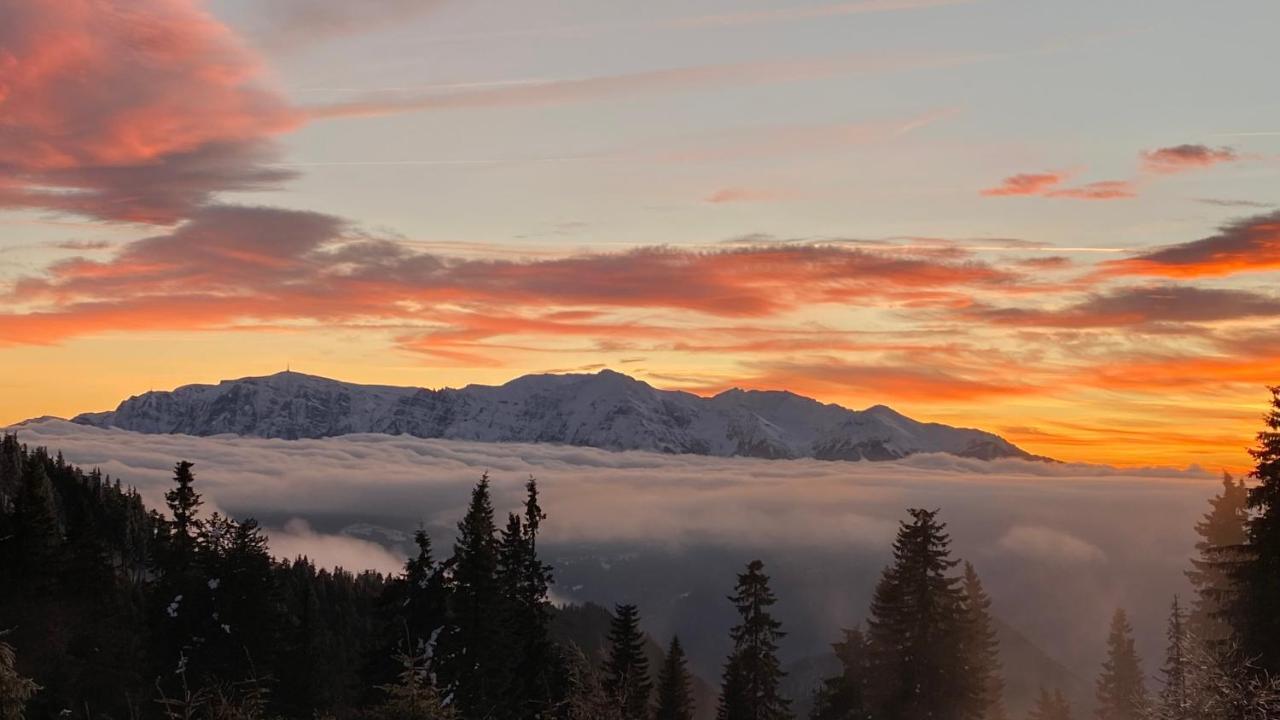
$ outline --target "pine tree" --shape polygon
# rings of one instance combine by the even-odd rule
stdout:
[[[565,699],[558,704],[556,716],[568,720],[622,720],[621,711],[614,697],[606,690],[599,669],[590,661],[576,644],[571,644],[567,651],[565,675],[568,688]]]
[[[1096,715],[1099,720],[1143,720],[1148,710],[1148,701],[1141,661],[1136,651],[1131,627],[1123,610],[1118,608],[1113,617],[1107,643],[1107,658],[1097,682],[1097,706]]]
[[[154,518],[156,552],[153,559],[153,578],[149,585],[153,631],[152,640],[156,644],[152,654],[154,675],[172,679],[180,668],[201,682],[201,674],[208,668],[197,655],[199,648],[212,632],[208,579],[203,574],[199,563],[205,555],[200,543],[208,538],[205,521],[198,514],[203,499],[195,489],[191,462],[183,461],[175,465],[172,489],[164,495],[171,518],[165,519],[156,514]]]
[[[867,649],[865,636],[858,628],[844,630],[844,639],[832,646],[842,666],[841,673],[824,680],[815,695],[814,706],[809,720],[864,720],[869,716],[866,704]]]
[[[421,528],[414,533],[414,542],[418,550],[417,555],[407,560],[403,577],[404,595],[401,606],[404,627],[400,630],[410,645],[403,650],[411,654],[420,646],[426,646],[445,622],[446,603],[447,599],[442,569],[434,560],[430,536]]]
[[[692,678],[688,670],[686,657],[677,635],[673,637],[658,676],[656,692],[657,698],[653,720],[692,720],[694,713],[694,703],[692,695]]]
[[[768,610],[776,603],[761,561],[755,560],[748,564],[745,573],[739,574],[735,594],[729,598],[739,613],[742,622],[731,630],[733,650],[726,665],[718,717],[722,720],[782,720],[792,717],[788,700],[780,696],[780,684],[785,675],[776,656],[778,640],[785,636],[780,624]]]
[[[457,714],[453,708],[444,704],[432,683],[424,650],[416,654],[398,653],[395,659],[400,668],[396,682],[378,687],[387,696],[382,703],[374,707],[366,716],[370,720],[455,720]]]
[[[505,694],[506,712],[512,718],[535,718],[555,702],[558,657],[549,636],[550,619],[548,595],[552,569],[537,557],[537,536],[545,516],[539,504],[536,480],[531,476],[526,484],[526,499],[523,515],[510,514],[498,547],[498,578],[504,600],[503,628],[507,646],[509,686]]]
[[[193,488],[195,478],[192,472],[193,462],[181,461],[175,466],[173,482],[177,485],[164,495],[172,517],[171,524],[172,534],[170,539],[173,556],[172,563],[176,569],[184,569],[194,561],[197,538],[203,526],[198,514],[199,508],[203,503],[201,495]]]
[[[1193,720],[1190,714],[1190,700],[1188,694],[1189,673],[1192,669],[1188,655],[1189,638],[1186,627],[1186,617],[1180,606],[1178,599],[1175,595],[1171,608],[1167,632],[1168,644],[1165,663],[1161,671],[1162,688],[1159,699],[1158,716],[1160,720]]]
[[[969,671],[980,684],[978,700],[972,705],[969,717],[975,720],[1006,720],[1007,716],[1003,698],[1004,688],[999,657],[999,643],[990,613],[991,600],[986,593],[972,564],[965,561],[963,580],[967,637],[965,641]]]
[[[730,655],[725,665],[722,676],[720,696],[717,708],[716,720],[736,720],[743,718],[750,717],[753,709],[747,687],[747,680],[742,668],[741,658],[735,653]]]
[[[16,661],[14,649],[6,643],[0,641],[0,720],[23,720],[27,703],[41,688],[34,681],[19,674],[16,669]]]
[[[609,636],[609,651],[604,667],[604,688],[614,700],[621,713],[622,720],[644,720],[648,717],[651,688],[647,658],[644,653],[644,639],[639,627],[639,620],[636,606],[631,604],[621,604],[616,606]]]
[[[1029,720],[1072,720],[1072,715],[1070,705],[1060,690],[1056,689],[1051,693],[1046,689],[1042,687],[1039,692],[1036,703],[1029,716]]]
[[[1234,480],[1231,475],[1224,472],[1221,492],[1209,501],[1210,509],[1196,525],[1195,530],[1201,539],[1195,545],[1198,556],[1191,561],[1193,567],[1185,573],[1197,593],[1187,622],[1196,636],[1206,643],[1225,642],[1230,638],[1231,629],[1223,613],[1232,601],[1233,573],[1247,539],[1246,528],[1248,491],[1242,480]]]
[[[367,684],[377,686],[389,683],[401,671],[400,656],[407,654],[411,656],[429,648],[446,622],[448,609],[448,590],[446,586],[446,563],[438,563],[434,557],[432,541],[425,529],[419,528],[413,538],[418,552],[407,559],[402,574],[388,581],[376,608],[378,632],[375,642],[378,650],[370,654],[363,671]]]
[[[202,527],[198,545],[200,552],[200,576],[204,582],[199,594],[208,609],[207,621],[199,631],[204,640],[196,667],[222,680],[244,680],[254,667],[271,667],[278,649],[281,620],[279,609],[279,593],[265,534],[253,518],[239,522],[215,513]]]
[[[459,524],[453,554],[449,604],[449,622],[437,641],[436,668],[447,695],[463,717],[491,717],[502,706],[507,684],[508,659],[505,655],[501,623],[503,604],[498,579],[498,550],[495,536],[494,513],[487,474],[482,476],[473,491],[467,513]]]
[[[868,705],[876,720],[910,720],[916,718],[959,719],[967,716],[982,692],[982,678],[971,673],[967,665],[968,624],[966,620],[964,595],[958,579],[949,574],[958,562],[950,558],[949,538],[935,511],[910,509],[911,521],[901,523],[893,549],[893,562],[885,570],[875,590],[868,625]]]
[[[62,536],[59,525],[53,487],[43,463],[37,460],[28,463],[14,504],[12,544],[20,585],[29,594],[49,593],[60,575]]]
[[[1258,446],[1250,451],[1256,465],[1250,475],[1257,483],[1249,492],[1247,505],[1252,514],[1247,526],[1247,543],[1245,556],[1238,564],[1234,574],[1236,595],[1229,610],[1230,621],[1244,657],[1252,658],[1260,670],[1271,675],[1280,675],[1280,613],[1275,610],[1280,607],[1280,385],[1269,388],[1272,398],[1264,429],[1257,434]]]

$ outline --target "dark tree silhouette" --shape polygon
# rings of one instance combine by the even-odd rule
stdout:
[[[1195,530],[1201,539],[1194,545],[1198,555],[1191,561],[1192,567],[1186,574],[1196,592],[1188,622],[1198,639],[1209,643],[1222,643],[1230,640],[1231,630],[1225,611],[1232,601],[1236,567],[1241,559],[1248,538],[1246,533],[1248,491],[1242,480],[1236,480],[1224,472],[1221,492],[1209,501],[1210,509],[1196,525]]]
[[[194,490],[193,462],[181,461],[175,467],[173,480],[176,486],[165,493],[166,503],[171,513],[170,534],[171,562],[173,567],[180,570],[194,562],[197,538],[204,525],[197,514],[203,503],[201,495]]]
[[[11,541],[18,585],[30,596],[37,597],[50,594],[61,576],[62,555],[61,548],[62,539],[51,481],[43,464],[36,462],[24,475],[14,504]]]
[[[1247,526],[1247,551],[1235,570],[1236,594],[1229,610],[1230,620],[1241,651],[1262,671],[1272,676],[1280,675],[1280,590],[1280,386],[1269,388],[1272,396],[1270,409],[1265,419],[1264,429],[1257,434],[1257,447],[1250,451],[1256,465],[1250,475],[1258,484],[1249,490],[1248,507],[1252,514]]]
[[[893,548],[893,562],[885,569],[874,593],[868,625],[868,702],[872,716],[880,720],[913,720],[917,718],[956,719],[970,717],[983,692],[983,679],[967,667],[969,635],[964,596],[959,580],[950,574],[958,562],[950,557],[949,538],[935,511],[911,509],[911,521],[902,522]]]
[[[965,644],[968,668],[978,685],[978,696],[970,708],[969,717],[975,720],[1006,720],[1007,714],[1004,703],[1004,685],[999,657],[999,645],[990,612],[991,601],[971,563],[965,561],[963,579],[966,632]]]
[[[608,655],[604,667],[603,687],[617,707],[623,720],[645,720],[649,715],[651,687],[648,662],[644,652],[644,637],[639,628],[639,618],[636,606],[631,604],[621,604],[616,607],[608,639],[609,644]]]
[[[539,504],[536,479],[530,477],[526,484],[526,498],[523,515],[511,514],[500,538],[498,552],[498,579],[503,597],[503,634],[506,645],[508,689],[505,693],[505,713],[512,718],[533,718],[553,702],[560,688],[554,677],[559,671],[557,664],[562,660],[556,653],[549,637],[550,609],[548,592],[551,581],[551,567],[538,559],[536,545],[541,521],[546,517]]]
[[[509,659],[506,655],[501,621],[503,601],[498,579],[498,547],[495,537],[494,514],[487,473],[475,486],[466,515],[460,522],[454,547],[448,623],[438,639],[436,650],[436,669],[448,697],[464,717],[490,717],[504,704]]]
[[[780,683],[785,675],[776,656],[778,640],[786,634],[781,631],[781,623],[772,616],[769,610],[776,602],[760,560],[749,562],[745,573],[739,574],[735,594],[730,597],[742,620],[731,631],[733,650],[726,664],[718,715],[721,720],[780,720],[792,717],[788,700],[780,695]]]
[[[1131,627],[1123,609],[1117,609],[1113,617],[1107,641],[1107,656],[1097,683],[1096,697],[1097,701],[1096,715],[1099,720],[1144,720],[1149,704],[1141,662],[1136,650]]]
[[[811,720],[863,720],[868,717],[866,698],[867,666],[867,643],[864,635],[858,628],[844,630],[844,640],[832,644],[833,649],[841,664],[841,672],[835,676],[825,679],[815,694],[814,707],[810,715]]]
[[[656,695],[656,704],[653,715],[653,720],[692,720],[695,708],[692,693],[692,678],[687,667],[686,657],[677,635],[673,636],[657,678]]]
[[[1160,672],[1162,685],[1159,697],[1158,714],[1159,720],[1194,720],[1191,716],[1191,700],[1189,696],[1189,675],[1193,670],[1192,661],[1189,655],[1190,638],[1188,634],[1186,616],[1176,595],[1171,606],[1166,636],[1168,642],[1164,664]]]

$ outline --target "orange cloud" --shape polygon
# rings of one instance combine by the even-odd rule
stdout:
[[[1246,272],[1268,271],[1280,269],[1280,211],[1244,219],[1222,226],[1217,234],[1195,241],[1167,246],[1132,258],[1105,262],[1099,267],[1103,276],[1136,275],[1176,278],[1190,278],[1223,276]]]
[[[981,190],[980,195],[990,197],[1029,196],[1087,200],[1112,200],[1134,198],[1137,194],[1136,182],[1132,180],[1116,180],[1098,181],[1074,187],[1061,187],[1070,177],[1065,173],[1053,171],[1040,173],[1023,173],[1006,177],[999,185]],[[1236,153],[1230,148],[1213,148],[1197,144],[1186,144],[1141,152],[1140,157],[1145,171],[1157,174],[1171,174],[1238,160]]]
[[[1066,180],[1068,176],[1062,173],[1054,172],[1044,173],[1025,173],[1006,177],[999,185],[979,191],[981,195],[991,197],[1020,196],[1035,196],[1042,195],[1051,188],[1060,184]]]
[[[256,84],[260,71],[257,61],[240,46],[229,30],[191,0],[140,0],[128,3],[96,2],[21,2],[7,7],[0,35],[0,168],[8,181],[0,184],[0,206],[45,208],[114,220],[172,223],[217,191],[250,189],[277,184],[290,174],[267,165],[273,156],[268,138],[297,126],[304,119],[278,96]]]
[[[1232,148],[1213,148],[1200,144],[1182,144],[1182,145],[1160,148],[1144,152],[1140,155],[1145,171],[1161,174],[1172,174],[1237,161],[1239,157]]]
[[[207,320],[224,311],[224,323],[281,319],[334,321],[403,319],[434,320],[443,304],[578,311],[606,308],[642,308],[692,311],[712,317],[764,317],[820,303],[929,305],[957,302],[954,292],[966,288],[1007,288],[1022,279],[1018,274],[973,261],[830,246],[795,245],[739,247],[707,252],[659,248],[525,260],[476,260],[413,251],[401,245],[354,235],[340,218],[316,213],[255,207],[213,205],[201,208],[173,231],[130,243],[109,259],[70,258],[51,265],[43,275],[21,278],[13,284],[7,299],[53,315],[50,326],[70,335],[73,325],[59,315],[85,312],[95,319],[84,332],[101,331],[104,322],[134,308],[149,314],[166,298],[207,297],[218,301],[197,315]],[[5,340],[21,343],[22,333],[9,329]]]
[[[1071,176],[1060,172],[1018,174],[1007,177],[999,185],[979,191],[981,196],[992,197],[1030,196],[1087,200],[1106,200],[1130,198],[1137,195],[1132,183],[1128,181],[1099,181],[1076,187],[1060,187]]]
[[[1243,384],[1259,388],[1276,383],[1280,361],[1280,349],[1272,348],[1265,352],[1236,355],[1185,355],[1117,361],[1089,371],[1089,376],[1078,379],[1087,386],[1116,390],[1146,392],[1162,392],[1169,389],[1210,391],[1225,384]],[[1153,384],[1153,378],[1160,380]]]

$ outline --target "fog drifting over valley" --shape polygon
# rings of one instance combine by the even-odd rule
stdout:
[[[649,630],[657,635],[677,631],[687,638],[695,665],[704,670],[719,663],[734,573],[755,556],[765,560],[779,596],[778,614],[790,632],[783,656],[794,659],[823,652],[840,628],[860,622],[899,521],[908,507],[941,508],[958,556],[973,561],[993,597],[995,613],[1083,676],[1094,672],[1111,610],[1122,604],[1140,617],[1163,619],[1172,594],[1190,591],[1182,575],[1194,542],[1192,526],[1217,488],[1217,476],[1200,470],[1130,469],[1006,460],[989,462],[924,454],[886,463],[747,459],[609,451],[567,446],[475,443],[370,434],[298,441],[140,434],[41,419],[15,428],[22,442],[62,451],[70,463],[101,470],[138,488],[150,507],[161,508],[176,460],[191,460],[208,509],[262,519],[277,556],[310,555],[318,564],[397,571],[419,524],[431,531],[438,556],[445,555],[473,485],[482,472],[490,471],[498,513],[517,507],[528,475],[537,476],[548,513],[542,552],[556,567],[555,598],[562,601],[639,602]],[[1137,627],[1149,673],[1156,668],[1162,626]]]

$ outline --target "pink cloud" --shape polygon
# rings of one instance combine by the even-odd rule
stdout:
[[[1236,161],[1240,158],[1233,149],[1227,147],[1213,148],[1200,144],[1182,144],[1182,145],[1160,148],[1144,152],[1140,155],[1145,171],[1162,174],[1172,174]]]
[[[8,181],[0,184],[0,206],[46,208],[114,220],[171,223],[218,191],[251,189],[276,184],[290,175],[266,164],[273,158],[268,138],[298,126],[304,119],[280,97],[257,83],[262,72],[257,61],[222,24],[191,0],[134,0],[130,2],[27,2],[8,5],[0,32],[0,167]]]
[[[922,306],[963,302],[963,294],[973,288],[1007,289],[1022,276],[970,260],[886,253],[834,246],[764,245],[706,252],[657,247],[527,260],[481,260],[426,253],[352,233],[343,220],[323,214],[267,208],[212,205],[202,208],[172,231],[128,244],[108,259],[72,258],[50,265],[43,274],[18,279],[5,298],[33,311],[0,316],[0,340],[11,343],[45,342],[118,328],[190,329],[296,320],[324,322],[440,322],[443,305],[526,316],[538,312],[634,308],[681,310],[722,317],[767,317],[812,304],[897,303]],[[568,321],[552,319],[542,327],[549,330]],[[178,308],[190,314],[185,326]]]
[[[1061,187],[1070,176],[1061,172],[1045,172],[1043,173],[1024,173],[1006,177],[999,185],[981,190],[980,195],[988,197],[1038,197],[1089,200],[1108,200],[1132,198],[1136,196],[1136,188],[1132,182],[1119,180],[1099,181],[1075,187]]]
[[[1043,195],[1047,190],[1064,182],[1067,178],[1066,174],[1058,172],[1047,172],[1043,173],[1024,173],[1005,177],[999,185],[982,190],[981,195],[991,197],[1018,196],[1032,196]]]

